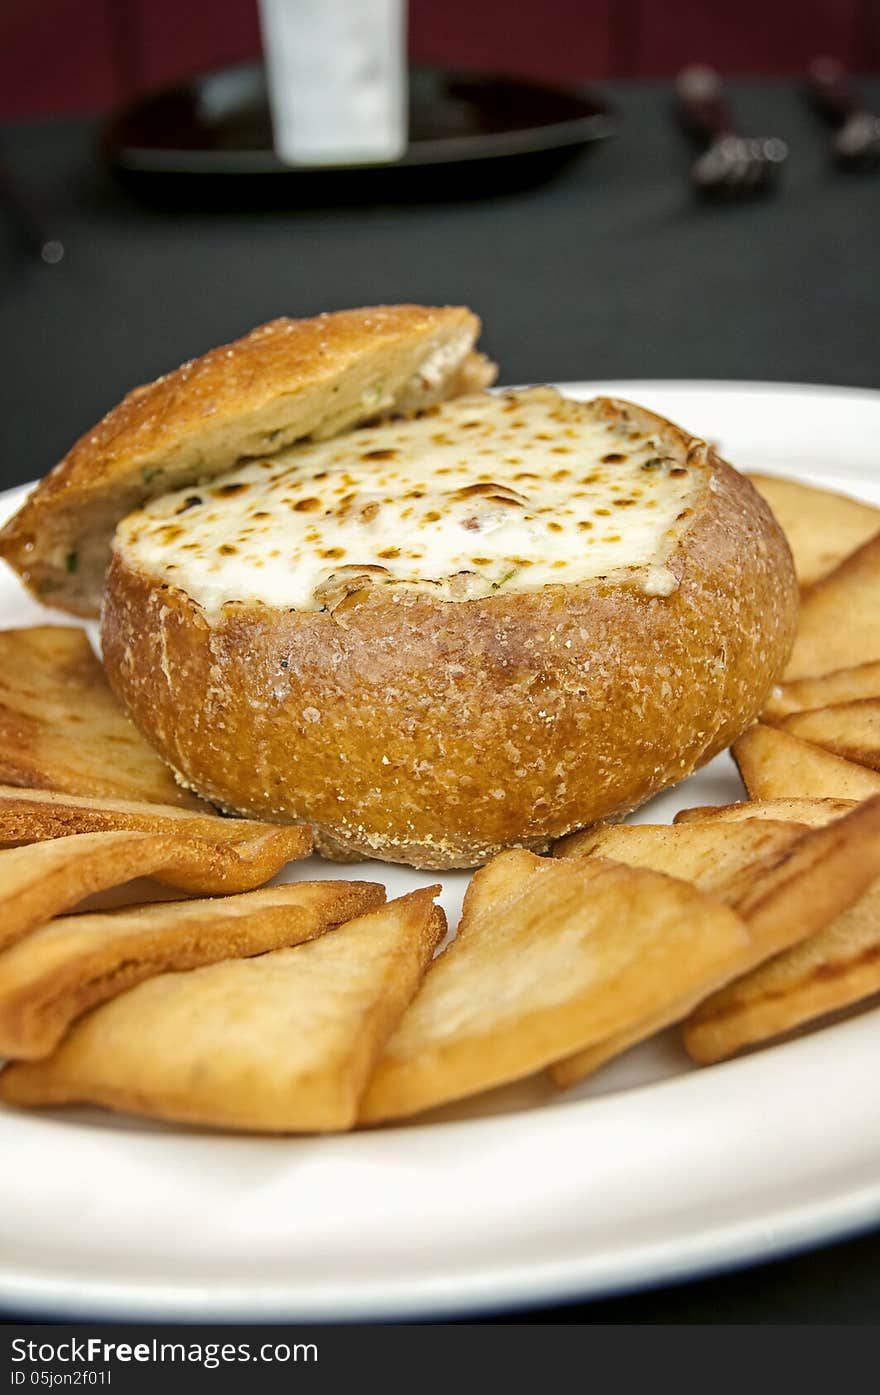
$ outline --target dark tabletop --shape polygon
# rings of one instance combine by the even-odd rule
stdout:
[[[39,208],[46,235],[62,239],[66,256],[54,267],[23,251],[0,214],[0,332],[2,338],[0,487],[39,476],[132,385],[274,316],[382,302],[467,303],[485,319],[484,347],[501,363],[501,381],[659,377],[768,379],[880,387],[880,177],[845,175],[829,167],[826,132],[791,82],[737,84],[734,104],[751,133],[784,136],[792,152],[776,197],[718,208],[693,201],[684,178],[690,152],[671,116],[667,87],[616,87],[610,94],[621,123],[618,138],[570,164],[549,182],[517,191],[409,204],[174,213],[143,206],[113,183],[94,152],[95,123],[79,120],[8,127],[0,136],[4,163],[29,201]],[[704,1321],[866,1322],[880,1312],[880,1235],[742,1273],[610,1301],[534,1313],[535,1321]],[[863,86],[880,109],[880,79]]]

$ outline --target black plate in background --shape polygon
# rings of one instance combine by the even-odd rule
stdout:
[[[495,74],[416,67],[409,71],[409,147],[399,161],[383,164],[307,167],[286,165],[274,154],[264,68],[256,63],[205,74],[139,98],[112,116],[103,130],[103,149],[114,171],[135,191],[150,197],[200,203],[223,192],[239,200],[295,203],[479,195],[546,177],[578,151],[613,134],[611,118],[604,104],[587,91]]]

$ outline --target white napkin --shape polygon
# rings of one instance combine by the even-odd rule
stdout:
[[[406,148],[407,78],[405,0],[259,0],[276,153],[287,163],[316,165],[390,161],[400,157]]]

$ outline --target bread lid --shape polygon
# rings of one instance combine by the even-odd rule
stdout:
[[[496,367],[472,349],[480,331],[480,320],[466,308],[402,305],[350,310],[302,320],[283,318],[264,324],[230,345],[222,346],[133,391],[80,440],[36,488],[0,533],[0,553],[41,601],[82,616],[98,614],[113,535],[119,520],[154,496],[214,478],[246,458],[271,454],[299,439],[331,437],[369,420],[411,411],[489,385]]]

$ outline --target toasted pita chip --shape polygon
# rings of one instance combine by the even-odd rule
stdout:
[[[0,949],[7,947],[60,912],[71,909],[89,895],[149,875],[180,889],[207,894],[228,890],[237,870],[243,874],[238,878],[252,883],[252,867],[242,857],[249,844],[216,849],[207,844],[158,834],[131,832],[111,832],[76,835],[0,851]],[[267,846],[261,845],[251,850],[263,873],[285,860],[277,851],[270,859],[264,857]],[[231,858],[242,858],[242,866],[237,869]],[[264,838],[271,841],[276,836],[269,832]]]
[[[729,978],[748,948],[748,938],[737,915],[687,884],[647,870],[624,867],[603,859],[542,859],[523,852],[503,853],[473,878],[457,938],[432,965],[421,991],[388,1044],[362,1102],[361,1118],[369,1122],[409,1115],[531,1074],[561,1057],[630,1029],[631,1025],[656,1015],[667,1002],[695,996]]]
[[[711,822],[675,825],[607,825],[563,839],[554,849],[554,856],[567,857],[603,856],[630,866],[644,867],[694,883],[703,891],[720,893],[731,878],[760,859],[772,857],[787,849],[803,835],[805,829],[797,823],[754,820],[731,825]]]
[[[763,715],[765,720],[774,721],[795,712],[836,705],[868,698],[880,699],[880,661],[837,670],[815,678],[804,678],[780,685],[771,690]]]
[[[621,1033],[614,1034],[594,1045],[551,1064],[547,1073],[553,1085],[558,1089],[567,1089],[594,1074],[603,1066],[629,1050],[686,1018],[691,1010],[704,999],[704,991],[696,990],[670,1001],[664,1008]]]
[[[220,898],[162,903],[121,911],[69,916],[53,920],[0,954],[0,1057],[31,1059],[47,1056],[58,1044],[71,1022],[86,1010],[161,972],[186,970],[225,959],[246,957],[303,942],[384,902],[384,888],[376,883],[319,881],[294,884]]]
[[[825,826],[804,832],[798,840],[732,872],[715,892],[741,915],[750,934],[750,944],[729,976],[735,979],[780,952],[823,932],[839,915],[858,903],[864,892],[880,874],[880,797],[855,808],[851,813]],[[629,1047],[685,1016],[706,995],[686,990],[622,1032],[610,1033],[605,1040],[554,1065],[550,1077],[560,1086],[571,1085]],[[757,826],[751,823],[707,825],[727,832]],[[706,825],[684,824],[678,830],[691,830]]]
[[[683,1027],[683,1040],[688,1053],[702,1064],[714,1063],[880,993],[880,880],[876,880],[861,899],[819,933],[770,960],[706,1000]]]
[[[159,975],[90,1012],[76,1023],[55,1053],[43,1061],[15,1063],[0,1073],[0,1098],[10,1104],[33,1105],[87,1102],[150,1117],[235,1129],[278,1133],[338,1131],[353,1126],[362,1092],[378,1055],[417,989],[437,942],[445,932],[445,916],[432,902],[438,886],[409,894],[302,945],[250,958],[227,961],[184,973]]]
[[[13,846],[83,833],[114,831],[134,831],[167,835],[198,847],[199,857],[191,876],[181,864],[171,882],[176,888],[215,893],[248,891],[265,884],[289,862],[308,856],[312,848],[311,831],[303,826],[273,824],[193,812],[156,804],[70,796],[53,792],[0,786],[0,845]]]
[[[745,920],[752,938],[752,967],[817,933],[857,901],[880,874],[880,794],[861,803],[843,816],[821,827],[810,829],[788,850],[729,879],[722,894]]]
[[[802,603],[798,630],[791,658],[783,682],[825,674],[845,668],[880,661],[880,533],[844,561],[832,572],[812,588]]]
[[[128,881],[154,869],[157,853],[160,862],[169,858],[173,851],[169,840],[144,833],[115,833],[74,836],[28,846],[0,851],[0,949],[12,944],[59,912],[70,908],[93,892]]]
[[[802,589],[813,585],[880,530],[880,510],[863,502],[795,480],[760,474],[749,474],[748,478],[769,504],[785,533],[793,555],[797,577]]]
[[[732,824],[713,822],[666,825],[608,825],[561,840],[553,854],[567,857],[601,855],[631,866],[644,867],[692,882],[702,890],[726,899],[728,887],[736,894],[745,868],[753,871],[758,864],[772,862],[803,836],[804,826],[796,822],[771,822],[756,820]],[[567,1088],[599,1069],[603,1064],[666,1027],[681,1020],[706,995],[689,987],[685,992],[669,999],[656,1014],[636,1023],[627,1030],[551,1065],[550,1076],[557,1088]]]
[[[750,728],[734,744],[731,750],[741,776],[750,796],[757,800],[785,798],[832,798],[862,800],[880,791],[880,774],[833,754],[786,731],[759,723]]]
[[[747,820],[766,820],[798,823],[811,827],[820,827],[850,811],[858,801],[826,798],[812,799],[782,799],[760,800],[736,803],[724,806],[702,806],[680,811],[675,815],[674,824],[719,820],[726,823]]]
[[[813,743],[841,757],[880,772],[880,699],[863,699],[858,701],[795,714],[784,719],[780,724],[784,730]]]
[[[131,723],[112,692],[83,629],[43,626],[27,629],[0,631],[0,780],[11,785],[53,789],[90,796],[132,798],[208,811],[207,805],[178,786],[170,770]]]
[[[187,810],[176,806],[144,801],[67,794],[63,792],[0,784],[0,841],[7,846],[32,842],[84,832],[129,831],[168,833],[224,845],[248,840],[280,826],[257,820],[223,816],[209,811]],[[308,829],[296,826],[296,839],[306,846],[309,841]]]

